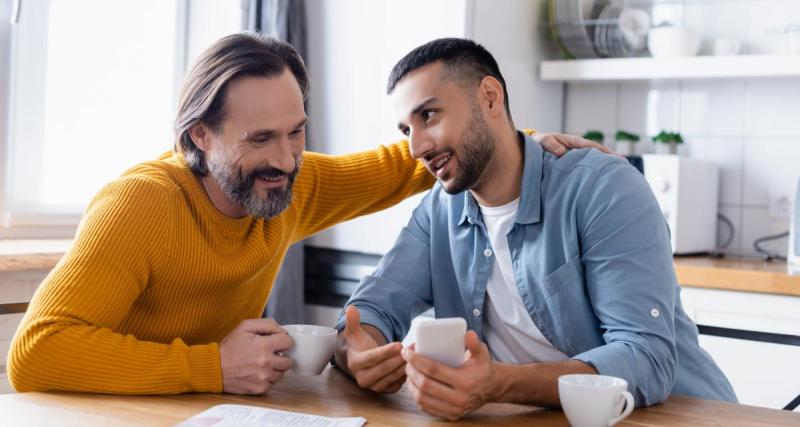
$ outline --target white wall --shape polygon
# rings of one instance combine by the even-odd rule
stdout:
[[[397,130],[393,110],[385,93],[386,81],[392,66],[414,47],[438,37],[464,36],[465,0],[428,1],[424,0],[387,1],[362,0],[310,0],[307,4],[309,41],[307,60],[311,81],[311,93],[309,103],[309,149],[334,154],[341,154],[370,149],[403,139]],[[309,244],[316,246],[370,253],[384,253],[389,249],[422,196],[416,196],[391,209],[341,224],[311,238]]]
[[[582,133],[589,129],[599,129],[605,132],[607,140],[618,128],[650,136],[663,129],[679,130],[687,142],[681,149],[683,154],[713,161],[721,166],[720,212],[733,221],[735,232],[731,252],[754,253],[753,242],[756,238],[788,230],[789,218],[770,216],[769,205],[782,197],[792,197],[800,170],[800,79],[745,79],[568,84],[566,110],[566,132]],[[746,53],[762,53],[767,50],[766,33],[792,22],[800,23],[800,0],[736,0],[724,2],[687,2],[688,6],[680,4],[666,4],[656,11],[659,17],[703,31],[705,39],[721,36],[734,37],[743,42]],[[787,241],[783,239],[763,246],[786,254]],[[640,146],[641,152],[653,152],[652,143],[646,142]],[[727,230],[720,227],[720,233],[727,237]]]
[[[560,131],[562,126],[562,117],[564,84],[557,82],[539,82],[539,63],[542,59],[555,57],[557,53],[549,39],[547,21],[547,2],[543,0],[473,0],[468,18],[468,29],[467,36],[484,45],[495,57],[506,80],[513,120],[518,128],[534,128],[541,131]]]
[[[223,36],[242,31],[243,4],[241,0],[187,0],[188,32],[186,48],[187,69],[200,53]]]

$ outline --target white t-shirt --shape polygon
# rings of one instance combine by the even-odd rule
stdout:
[[[484,336],[493,358],[501,362],[514,363],[550,362],[568,359],[568,356],[557,349],[544,337],[526,309],[517,288],[506,234],[514,224],[519,202],[519,198],[510,203],[496,207],[479,206],[495,258],[490,277],[487,284],[487,292],[484,310]]]

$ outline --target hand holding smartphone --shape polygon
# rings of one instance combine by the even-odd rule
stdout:
[[[466,321],[462,318],[425,319],[419,322],[416,331],[416,352],[439,362],[455,368],[462,367],[464,362],[465,346],[465,336],[467,328]]]

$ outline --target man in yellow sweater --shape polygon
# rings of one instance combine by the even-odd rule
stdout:
[[[73,246],[40,286],[13,341],[8,361],[9,378],[17,391],[56,390],[128,394],[166,394],[188,392],[266,393],[291,365],[291,360],[279,354],[294,345],[283,329],[271,319],[259,319],[288,246],[338,222],[388,207],[434,184],[426,169],[412,158],[405,141],[366,152],[337,157],[304,151],[308,79],[302,60],[288,44],[253,35],[242,34],[225,37],[203,53],[184,82],[176,122],[176,150],[153,161],[137,165],[104,187],[93,199],[82,220]],[[543,144],[552,151],[565,151],[554,136]],[[562,137],[563,146],[583,142]]]

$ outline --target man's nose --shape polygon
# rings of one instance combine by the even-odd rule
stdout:
[[[295,170],[297,160],[292,149],[292,145],[288,138],[283,138],[276,146],[276,152],[273,153],[272,166],[288,174]]]
[[[422,129],[419,130],[411,129],[409,133],[409,147],[412,157],[418,159],[422,158],[433,149],[434,145],[429,133]]]

